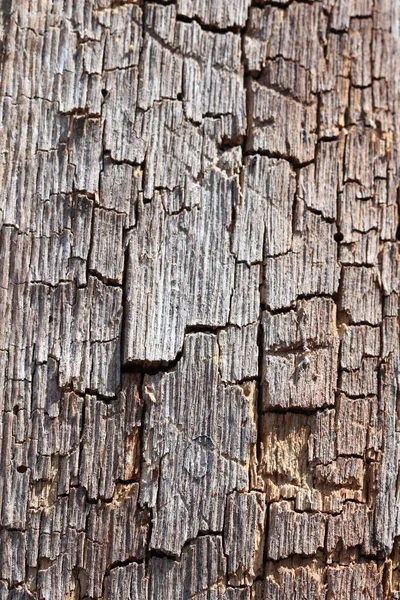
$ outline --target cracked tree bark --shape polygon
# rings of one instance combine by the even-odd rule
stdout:
[[[400,598],[399,379],[399,224],[400,6],[397,0],[88,0],[3,0],[1,4],[1,189],[0,472],[0,600],[384,600]]]

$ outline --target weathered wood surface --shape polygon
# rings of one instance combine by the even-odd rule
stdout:
[[[1,9],[0,299],[0,440],[0,600],[384,600],[400,598],[399,241],[400,6],[397,0],[126,0],[2,0]]]

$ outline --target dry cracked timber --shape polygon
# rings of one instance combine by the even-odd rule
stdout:
[[[399,251],[399,210],[400,6],[397,0],[157,0],[3,0],[1,4],[0,303],[1,442],[0,483],[0,600],[384,600],[400,598]]]

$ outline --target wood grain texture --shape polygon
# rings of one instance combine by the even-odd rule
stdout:
[[[400,598],[400,546],[399,303],[400,285],[399,220],[400,6],[397,0],[18,0],[0,2],[0,451],[0,600],[394,600]]]

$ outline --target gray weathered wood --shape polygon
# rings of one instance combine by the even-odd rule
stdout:
[[[3,0],[0,11],[0,600],[393,600],[400,598],[399,221],[400,10],[399,0]]]

